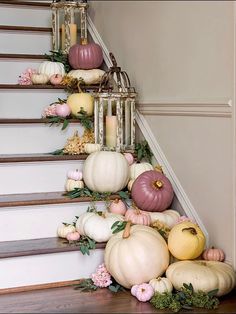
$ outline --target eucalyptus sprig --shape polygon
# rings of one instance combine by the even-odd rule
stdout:
[[[63,64],[65,69],[66,74],[67,73],[72,69],[69,63],[68,56],[67,54],[63,53],[64,52],[60,50],[58,51],[49,50],[51,51],[48,51],[52,54],[44,54],[44,55],[47,59],[48,60],[54,62],[59,62]]]
[[[141,141],[143,142],[137,143],[135,145],[135,153],[137,156],[137,160],[140,161],[145,160],[150,163],[151,163],[151,161],[153,154],[150,149],[148,142],[145,140]]]
[[[66,191],[63,195],[68,197],[72,199],[82,197],[88,197],[92,198],[93,201],[104,201],[108,199],[111,195],[111,193],[110,192],[102,193],[91,191],[89,188],[85,187],[83,188],[76,188],[71,191],[67,192]]]
[[[62,124],[61,130],[65,130],[69,124],[69,122],[68,117],[52,116],[47,116],[46,118],[46,122],[44,122],[50,124],[50,126],[54,125],[58,126]]]
[[[80,280],[82,281],[78,284],[73,285],[75,290],[80,290],[82,292],[87,292],[96,291],[98,288],[98,286],[94,285],[93,281],[91,280],[93,279],[87,278],[82,280]]]
[[[71,245],[79,246],[79,249],[83,255],[90,255],[90,250],[92,250],[96,248],[96,242],[92,239],[87,236],[85,236],[81,235],[79,239],[80,240],[72,241],[67,241],[66,243],[70,242],[68,243]]]
[[[112,234],[115,234],[125,229],[125,227],[127,223],[127,221],[117,221],[111,226],[112,232]]]
[[[174,312],[178,312],[182,309],[186,309],[189,310],[195,308],[215,309],[219,306],[219,301],[216,296],[218,289],[210,291],[211,292],[206,293],[202,291],[195,292],[191,283],[189,285],[184,283],[180,291],[160,293],[155,293],[150,302],[155,307],[159,309],[169,309]]]
[[[81,110],[77,113],[79,113],[79,117],[78,118],[81,124],[84,128],[88,130],[92,130],[93,128],[93,119],[89,116],[88,116],[87,112],[83,110],[83,108],[81,108]]]

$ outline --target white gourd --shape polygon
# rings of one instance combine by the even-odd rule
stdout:
[[[55,74],[59,74],[63,76],[65,75],[65,69],[63,64],[59,62],[45,61],[40,64],[38,69],[38,73],[42,74],[46,74],[50,77]]]
[[[201,290],[205,292],[208,292],[212,290],[218,289],[217,296],[221,296],[228,293],[235,287],[236,283],[236,277],[235,272],[232,266],[226,263],[215,261],[196,260],[194,261],[181,261],[171,264],[166,271],[166,276],[172,283],[175,289],[180,290],[184,283],[188,284],[192,284],[194,290],[197,291]]]
[[[77,69],[79,70],[71,70],[68,74],[68,76],[79,79],[82,79],[86,85],[92,84],[96,84],[100,83],[101,79],[105,72],[104,70],[99,69],[83,70]]]
[[[128,163],[123,154],[117,152],[103,151],[95,152],[89,155],[85,161],[83,167],[83,176],[85,184],[90,190],[102,193],[107,192],[115,193],[123,189],[127,185],[129,174],[129,168]]]
[[[75,226],[71,225],[66,225],[62,224],[64,225],[59,226],[57,230],[57,233],[58,237],[62,238],[66,238],[69,233],[73,232],[77,231],[76,230]]]
[[[81,180],[79,180],[67,179],[65,187],[66,191],[69,191],[67,192],[74,190],[76,188],[84,188],[84,182]]]
[[[90,143],[86,143],[84,147],[85,153],[90,154],[94,152],[100,151],[101,150],[101,146],[100,144]]]
[[[173,286],[171,282],[168,278],[163,277],[159,277],[150,280],[149,283],[153,288],[155,292],[161,293],[168,292],[172,292],[173,288]]]
[[[32,83],[36,85],[37,84],[47,84],[49,81],[49,76],[46,74],[32,74],[31,79]]]
[[[130,166],[129,171],[130,172],[129,177],[130,180],[134,180],[141,174],[146,171],[153,170],[154,170],[154,168],[150,163],[146,162],[141,162],[139,163],[135,163]]]
[[[180,216],[180,215],[177,211],[170,209],[166,210],[162,211],[164,212],[149,212],[149,213],[151,217],[151,223],[156,222],[154,221],[158,220],[163,223],[164,223],[170,228],[172,228],[177,222]]]
[[[81,214],[76,223],[76,229],[81,235],[85,235],[97,242],[107,242],[110,238],[112,235],[112,231],[111,226],[117,221],[123,221],[124,217],[121,215],[110,213],[106,211],[104,211],[100,216],[98,213],[92,212],[88,212]]]

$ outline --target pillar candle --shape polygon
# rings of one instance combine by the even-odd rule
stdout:
[[[109,147],[116,147],[116,139],[117,121],[117,117],[115,116],[106,116],[106,146]]]
[[[77,43],[77,25],[75,24],[69,24],[70,32],[70,36],[71,40],[70,45],[71,46]],[[65,48],[65,26],[66,25],[62,24],[61,29],[61,49],[64,50]]]

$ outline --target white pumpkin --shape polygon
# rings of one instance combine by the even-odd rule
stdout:
[[[76,223],[76,228],[78,232],[82,235],[85,235],[89,237],[97,242],[107,242],[110,238],[112,235],[112,230],[111,228],[113,224],[117,221],[123,221],[124,217],[121,215],[110,213],[106,211],[104,211],[101,215],[97,213],[93,212],[87,212],[80,215]]]
[[[79,180],[67,179],[65,187],[66,191],[69,191],[67,192],[74,190],[76,188],[84,188],[84,182],[81,180]]]
[[[134,180],[141,174],[146,171],[153,170],[154,170],[154,168],[150,163],[146,162],[135,162],[137,163],[132,164],[129,169],[129,178],[130,180]]]
[[[172,292],[173,288],[173,286],[171,282],[168,278],[163,277],[159,277],[157,278],[151,279],[149,282],[149,284],[153,287],[154,291],[159,293]]]
[[[63,76],[65,75],[65,69],[63,64],[59,62],[47,61],[45,61],[40,64],[38,69],[38,73],[43,74],[45,74],[49,76],[49,79],[52,75],[56,74],[59,74]]]
[[[119,232],[111,237],[106,246],[104,260],[107,270],[119,284],[129,289],[134,285],[140,284],[162,275],[169,265],[169,253],[166,242],[160,234],[150,227],[142,225],[134,225],[130,227],[130,223],[128,222],[124,231]]]
[[[32,74],[31,79],[32,83],[36,85],[37,84],[47,84],[49,81],[49,76],[46,74]]]
[[[196,260],[194,261],[181,261],[171,264],[166,271],[166,276],[172,283],[175,289],[180,290],[184,283],[189,284],[191,283],[195,291],[200,291],[208,292],[212,290],[218,289],[217,296],[221,296],[228,293],[235,287],[236,283],[236,276],[233,267],[226,263],[215,261]]]
[[[66,238],[68,234],[76,231],[76,230],[75,226],[68,224],[64,225],[64,224],[60,226],[59,226],[57,230],[57,233],[58,237],[62,238]]]
[[[90,154],[94,152],[100,151],[101,150],[101,146],[100,144],[90,143],[86,143],[84,147],[85,153]]]
[[[100,83],[101,79],[105,72],[104,70],[99,69],[83,70],[80,69],[76,70],[71,70],[68,74],[68,76],[70,76],[79,80],[81,79],[83,80],[85,84],[89,85],[90,84],[96,84]]]
[[[83,176],[85,184],[90,190],[102,193],[105,192],[109,192],[114,193],[123,189],[127,185],[129,174],[129,168],[128,163],[123,154],[117,152],[103,151],[95,152],[89,155],[85,161],[83,167]]]
[[[180,216],[180,215],[177,211],[170,209],[169,209],[162,212],[147,212],[150,214],[151,218],[151,223],[156,222],[154,221],[158,220],[163,223],[164,223],[170,228],[172,228],[177,222]]]

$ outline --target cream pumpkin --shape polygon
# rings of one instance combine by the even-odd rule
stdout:
[[[44,74],[48,75],[49,79],[52,75],[56,74],[59,74],[63,76],[65,75],[65,69],[63,64],[59,62],[47,61],[45,61],[40,64],[38,69],[38,73],[43,74]]]
[[[90,154],[94,152],[100,151],[101,150],[101,146],[100,144],[90,143],[86,143],[84,147],[85,153]]]
[[[146,162],[138,162],[133,164],[132,164],[129,169],[129,174],[130,172],[129,178],[130,180],[134,180],[141,174],[146,171],[150,170],[154,170],[154,168],[150,163]]]
[[[78,232],[82,235],[85,235],[89,237],[97,242],[105,242],[109,240],[112,235],[112,230],[111,228],[113,224],[117,221],[123,221],[124,217],[121,215],[106,212],[105,210],[102,214],[100,214],[93,212],[88,212],[81,214],[76,223],[76,228]]]
[[[58,237],[62,238],[66,238],[68,234],[76,231],[76,230],[75,226],[74,226],[70,224],[62,224],[62,225],[58,227],[57,232]]]
[[[178,259],[183,260],[194,259],[200,256],[204,249],[205,243],[205,237],[201,229],[195,224],[189,221],[185,221],[174,226],[171,230],[168,237],[168,247],[172,255]]]
[[[235,287],[236,283],[236,277],[234,269],[229,264],[217,261],[211,261],[198,260],[194,261],[181,261],[171,264],[166,271],[166,276],[172,283],[175,289],[180,290],[184,283],[189,284],[191,283],[195,291],[200,291],[208,292],[212,290],[218,289],[217,296],[221,296],[228,293]]]
[[[141,225],[134,225],[130,227],[130,222],[128,222],[124,231],[119,232],[111,237],[106,246],[104,259],[107,270],[119,284],[129,289],[134,285],[137,285],[148,281],[163,274],[169,265],[169,252],[165,241],[161,235],[150,227]]]
[[[70,76],[79,80],[81,79],[83,80],[85,84],[89,85],[90,84],[96,84],[100,83],[101,79],[105,72],[106,71],[104,71],[100,69],[96,69],[84,70],[79,69],[77,70],[71,70],[68,74],[68,76]]]
[[[66,191],[71,191],[75,189],[76,188],[84,188],[84,182],[81,180],[79,180],[67,179],[65,187]]]
[[[49,76],[46,74],[32,74],[31,79],[32,83],[36,85],[39,84],[39,85],[46,84],[49,82]]]
[[[78,113],[82,110],[86,112],[88,116],[92,116],[93,115],[94,107],[94,98],[88,93],[81,92],[79,93],[75,93],[70,95],[67,100],[67,104],[68,104],[71,110],[72,114],[78,117],[80,114]]]
[[[90,190],[99,192],[101,193],[105,192],[109,192],[114,193],[123,189],[127,184],[129,174],[128,170],[128,164],[126,159],[121,153],[115,152],[103,151],[95,152],[89,155],[85,161],[83,167],[83,176],[85,184]]]
[[[171,282],[168,278],[163,277],[159,277],[150,280],[149,283],[153,288],[155,292],[161,293],[170,292],[173,290],[173,286]]]
[[[166,224],[169,228],[172,228],[177,222],[180,216],[180,215],[177,211],[170,209],[169,209],[162,212],[147,212],[150,214],[151,218],[151,223],[153,223],[158,220],[159,221]]]

